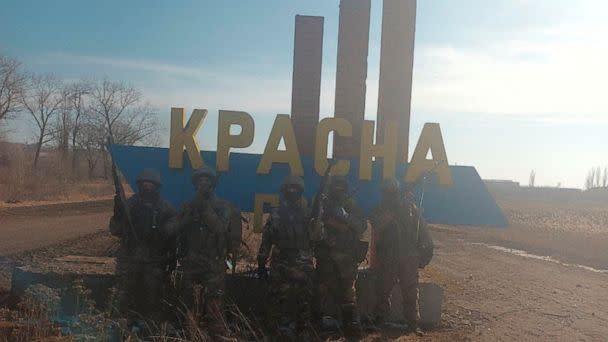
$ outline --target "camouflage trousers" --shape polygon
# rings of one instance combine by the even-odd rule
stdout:
[[[227,325],[223,313],[223,300],[225,288],[225,271],[218,272],[204,271],[200,269],[185,268],[183,275],[183,286],[181,289],[181,301],[186,307],[188,313],[186,319],[190,327],[192,334],[200,329],[207,331],[213,336],[218,335],[227,335]]]
[[[302,332],[310,322],[310,318],[313,281],[312,282],[314,266],[312,260],[301,260],[295,261],[273,260],[271,267],[271,275],[270,286],[268,291],[269,313],[269,317],[270,322],[274,327],[291,322],[295,322],[297,331]]]
[[[403,313],[406,323],[410,326],[416,326],[419,318],[418,315],[418,257],[413,257],[408,257],[394,263],[387,262],[387,260],[379,260],[378,264],[374,272],[376,275],[376,304],[374,312],[375,318],[380,321],[384,321],[388,318],[390,311],[390,297],[392,290],[397,283],[401,292],[403,304]]]
[[[117,262],[116,272],[118,283],[118,292],[117,294],[118,306],[121,316],[125,316],[130,321],[142,319],[158,320],[162,318],[165,311],[161,300],[164,294],[164,286],[166,283],[166,272],[163,264],[132,262],[128,260],[122,260],[119,258]]]
[[[347,255],[339,255],[332,257],[324,257],[318,258],[315,273],[315,292],[314,297],[315,309],[314,315],[316,320],[321,318],[323,314],[323,308],[327,307],[329,301],[342,311],[342,316],[350,316],[355,315],[356,294],[355,283],[357,276],[358,265],[353,258]],[[343,320],[356,320],[356,317],[343,317]]]

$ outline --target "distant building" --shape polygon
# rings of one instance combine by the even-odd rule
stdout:
[[[489,179],[487,180],[483,180],[486,186],[490,192],[497,191],[516,191],[520,188],[520,184],[517,182],[510,180],[499,180]]]

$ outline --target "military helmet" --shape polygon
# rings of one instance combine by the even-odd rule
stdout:
[[[291,175],[284,178],[281,187],[282,192],[286,187],[291,185],[299,187],[300,191],[304,192],[304,180],[300,177]]]
[[[159,187],[161,186],[161,178],[160,174],[157,170],[149,168],[145,168],[138,176],[136,180],[138,182],[136,183],[145,182],[150,182],[154,184]]]
[[[394,178],[389,178],[383,180],[380,188],[382,192],[396,192],[400,191],[401,187],[401,186],[398,180]]]
[[[215,171],[212,167],[208,166],[204,166],[194,171],[192,175],[192,184],[196,184],[199,178],[202,177],[207,177],[212,179],[214,183],[217,182],[217,175]]]

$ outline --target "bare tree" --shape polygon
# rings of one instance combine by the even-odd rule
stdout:
[[[604,170],[602,180],[602,187],[608,187],[608,166],[604,168]]]
[[[95,170],[102,156],[105,134],[96,124],[89,122],[83,122],[76,136],[76,142],[77,144],[83,152],[87,163],[89,180],[93,178]]]
[[[51,74],[44,75],[30,75],[27,79],[26,86],[20,97],[20,102],[32,119],[35,125],[36,131],[36,149],[33,166],[37,166],[42,146],[52,140],[53,134],[50,123],[60,110],[63,102],[62,85],[62,81],[57,77]]]
[[[51,130],[53,134],[53,141],[54,139],[61,154],[63,161],[67,160],[69,150],[70,136],[73,124],[72,113],[72,103],[71,99],[72,95],[71,90],[69,86],[64,86],[61,90],[61,94],[62,100],[60,104],[56,121],[55,121]]]
[[[72,97],[73,119],[72,130],[71,134],[72,138],[72,165],[73,173],[76,174],[77,170],[77,137],[80,131],[83,118],[90,113],[87,96],[91,93],[91,83],[88,81],[82,80],[72,84]]]
[[[25,77],[20,68],[20,63],[16,60],[0,55],[0,122],[4,119],[8,119],[10,116],[19,111],[19,109],[21,95],[25,81]]]
[[[155,144],[159,129],[159,125],[158,118],[154,110],[150,104],[145,103],[132,109],[130,115],[116,121],[113,128],[113,136],[116,144],[132,145],[140,143]]]
[[[77,169],[77,138],[83,118],[87,115],[89,110],[87,97],[90,92],[90,83],[86,81],[77,81],[64,86],[62,90],[62,101],[57,118],[52,130],[54,133],[54,139],[61,154],[64,161],[67,161],[71,145],[72,153],[72,174],[76,175]],[[99,127],[102,131],[104,127]]]
[[[529,187],[534,187],[535,185],[535,175],[536,175],[534,170],[531,170],[529,177]]]
[[[585,188],[588,190],[593,188],[594,184],[595,174],[594,176],[595,170],[595,168],[592,168],[588,173],[585,180]]]
[[[92,85],[90,97],[91,103],[90,111],[93,117],[97,122],[98,126],[104,131],[106,135],[113,143],[122,144],[137,144],[153,138],[158,133],[158,121],[157,117],[152,110],[150,105],[143,103],[143,98],[140,92],[133,87],[121,82],[115,82],[105,79]],[[107,154],[105,154],[103,159],[104,165],[104,176],[107,178],[108,163]]]
[[[114,136],[115,126],[125,119],[131,116],[132,109],[138,105],[142,98],[141,93],[136,89],[121,82],[115,82],[105,79],[94,84],[91,90],[91,111],[102,126],[111,140],[115,141]]]

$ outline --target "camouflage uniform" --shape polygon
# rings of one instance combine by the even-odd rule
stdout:
[[[272,251],[271,264],[271,277],[268,298],[270,306],[269,318],[272,324],[283,334],[302,334],[310,320],[310,303],[312,298],[313,256],[311,246],[312,224],[309,210],[303,203],[301,197],[304,187],[302,179],[298,177],[289,177],[283,182],[282,191],[285,195],[285,189],[290,186],[298,189],[299,193],[291,199],[282,198],[278,208],[273,209],[264,229],[258,255],[259,274],[263,277],[267,261]],[[296,331],[291,331],[290,324],[295,322]]]
[[[424,220],[419,210],[410,198],[405,198],[399,190],[399,183],[393,179],[383,182],[383,199],[380,205],[372,212],[370,220],[373,227],[376,250],[376,264],[375,269],[376,279],[376,301],[375,316],[378,323],[383,322],[389,314],[390,306],[390,294],[394,286],[398,281],[403,299],[403,314],[410,330],[418,330],[418,268],[424,268],[430,261],[433,254],[433,243]]]
[[[117,257],[116,273],[118,281],[118,298],[119,310],[131,321],[139,317],[150,319],[160,319],[163,311],[161,303],[168,278],[168,270],[175,247],[174,237],[171,233],[171,228],[176,213],[172,206],[160,197],[159,192],[144,195],[141,191],[129,198],[126,204],[134,229],[134,233],[129,230],[126,216],[120,208],[120,204],[115,207],[115,212],[110,221],[109,228],[111,233],[121,239],[121,245]],[[145,182],[153,183],[160,188],[160,177],[156,171],[146,170],[138,177],[138,183]]]
[[[360,240],[362,234],[367,227],[367,223],[356,204],[348,195],[348,188],[346,179],[342,177],[334,177],[329,184],[329,193],[323,221],[326,234],[326,238],[315,246],[315,255],[317,263],[315,273],[315,311],[315,319],[319,319],[322,315],[321,311],[326,305],[328,298],[333,298],[333,302],[340,311],[343,329],[346,335],[360,335],[360,330],[358,316],[356,308],[356,296],[355,283],[357,276],[358,266],[364,259],[367,252],[367,243]]]
[[[233,214],[231,205],[226,201],[219,199],[210,188],[208,193],[204,194],[198,193],[196,198],[184,204],[179,213],[177,228],[179,235],[179,252],[183,273],[182,300],[195,319],[196,325],[200,322],[206,323],[211,334],[215,336],[224,336],[228,334],[223,316],[223,298],[224,294],[226,265],[230,235],[230,219]],[[196,185],[199,178],[204,177],[212,179],[214,188],[216,179],[215,171],[207,167],[195,171],[192,182]]]

